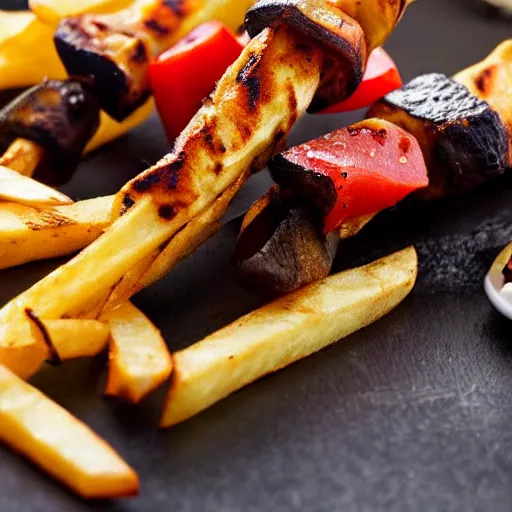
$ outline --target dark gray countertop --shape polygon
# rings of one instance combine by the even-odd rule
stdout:
[[[493,311],[482,290],[482,279],[495,254],[512,238],[512,182],[507,179],[460,199],[429,205],[405,205],[379,216],[360,236],[345,244],[336,268],[357,264],[414,242],[420,255],[420,277],[414,293],[388,317],[340,343],[261,381],[231,397],[187,423],[161,434],[155,427],[164,390],[158,392],[138,408],[104,400],[100,395],[104,380],[104,357],[43,370],[32,382],[103,436],[138,470],[142,481],[141,497],[131,501],[83,503],[7,449],[0,448],[0,511],[5,512],[59,512],[97,510],[116,512],[212,511],[456,511],[507,511],[512,509],[512,352],[511,324]],[[186,346],[257,306],[259,301],[239,288],[231,278],[229,263],[237,228],[231,224],[158,285],[134,299],[162,330],[172,349]],[[512,36],[511,22],[481,17],[478,6],[470,0],[419,0],[409,11],[387,46],[407,79],[426,71],[455,72],[487,55],[500,40]],[[167,149],[156,119],[86,159],[65,191],[77,199],[111,193],[145,166],[141,160],[156,161]],[[53,261],[0,273],[0,304],[6,301],[56,265]],[[322,116],[304,118],[293,133],[292,142],[303,141],[347,123],[356,117]],[[255,197],[266,186],[267,178],[261,174],[242,193]]]

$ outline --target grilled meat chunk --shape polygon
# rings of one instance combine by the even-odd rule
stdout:
[[[500,116],[507,130],[509,141],[509,167],[512,167],[512,96],[511,92],[512,76],[512,38],[500,44],[488,57],[481,62],[456,74],[453,78],[464,85],[476,96],[481,99],[486,101]]]
[[[60,24],[54,38],[56,49],[69,75],[78,80],[88,83],[103,109],[114,119],[121,121],[145,102],[150,96],[149,74],[150,52],[147,44],[133,33],[128,31],[119,32],[116,28],[96,21],[93,15],[84,15],[77,18],[64,19]]]
[[[237,241],[236,249],[232,261],[235,278],[246,288],[264,297],[277,297],[315,281],[327,277],[330,271],[339,242],[339,233],[323,234],[321,214],[305,206],[282,198],[276,186],[250,208]]]
[[[88,14],[62,20],[54,38],[56,48],[69,74],[80,80],[90,84],[100,101],[102,108],[114,119],[121,121],[143,104],[150,94],[150,89],[148,73],[150,60],[174,44],[201,23],[215,18],[233,28],[241,24],[245,10],[253,0],[141,0],[122,10],[108,15]]]
[[[23,138],[33,141],[44,149],[45,164],[52,172],[51,181],[63,182],[68,179],[78,163],[84,148],[98,128],[100,111],[97,101],[81,83],[73,81],[47,81],[30,89],[18,97],[0,111],[0,146],[4,151],[15,138]]]
[[[309,108],[310,112],[318,111],[343,100],[353,93],[361,81],[366,65],[368,53],[365,35],[360,25],[332,2],[328,0],[260,0],[246,13],[245,26],[251,38],[267,27],[286,23],[321,45],[326,53],[321,82],[314,99]],[[297,51],[303,50],[298,46]]]
[[[489,105],[472,94],[465,86],[442,74],[433,73],[417,77],[401,89],[393,92],[377,103],[369,110],[368,117],[379,117],[395,124],[415,136],[421,147],[428,168],[430,186],[417,192],[418,196],[424,199],[437,198],[462,193],[475,187],[487,180],[503,173],[508,165],[508,140],[506,130],[499,116]]]

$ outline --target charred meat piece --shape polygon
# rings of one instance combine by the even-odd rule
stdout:
[[[314,99],[308,110],[311,112],[318,111],[343,100],[353,93],[361,81],[365,69],[368,53],[365,35],[361,26],[334,3],[328,0],[260,0],[247,12],[245,23],[249,35],[253,37],[269,26],[274,26],[285,23],[306,35],[313,41],[322,45],[325,51],[324,65],[321,82]],[[301,51],[300,45],[296,50]]]
[[[416,140],[405,131],[385,121],[378,119],[370,119],[341,129],[277,155],[268,163],[273,180],[286,192],[295,198],[299,198],[321,211],[324,216],[324,231],[329,232],[339,228],[346,220],[372,214],[394,205],[410,193],[428,185],[427,172],[422,153]]]
[[[43,148],[45,162],[54,174],[53,181],[63,182],[68,178],[78,163],[84,148],[99,126],[99,107],[97,101],[81,83],[72,81],[47,81],[42,84],[29,89],[0,111],[0,145],[4,150],[18,137],[33,141]]]
[[[106,24],[96,22],[93,15],[84,15],[77,18],[63,19],[55,35],[54,40],[57,51],[68,73],[73,78],[87,83],[100,102],[101,108],[116,120],[121,121],[145,102],[150,95],[150,90],[148,73],[150,60],[150,55],[147,45],[134,34],[127,31],[122,32]]]
[[[472,189],[487,180],[503,173],[508,165],[508,150],[509,144],[505,128],[498,114],[484,101],[471,94],[465,86],[441,74],[427,74],[416,78],[403,88],[389,94],[370,109],[368,116],[381,118],[400,126],[416,137],[423,152],[429,173],[430,184],[428,188],[418,192],[419,196],[425,199],[437,198],[457,194]]]
[[[202,8],[202,3],[195,0],[156,0],[152,2],[136,2],[130,7],[112,14],[105,15],[87,14],[62,20],[54,37],[55,46],[66,69],[71,76],[89,84],[99,99],[101,108],[116,120],[121,121],[146,101],[150,95],[150,88],[148,72],[151,59],[173,44],[184,19]]]
[[[274,188],[250,208],[238,239],[232,262],[235,269],[235,278],[246,288],[265,297],[273,297],[280,296],[327,276],[330,272],[339,242],[339,233],[323,234],[321,215],[306,206],[281,198],[278,188]]]
[[[453,78],[467,87],[474,95],[488,103],[500,116],[507,130],[509,142],[509,167],[512,167],[512,96],[510,86],[512,82],[512,39],[503,42],[484,60],[456,74]]]

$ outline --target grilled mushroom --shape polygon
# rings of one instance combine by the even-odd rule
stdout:
[[[99,107],[95,99],[82,84],[72,81],[47,81],[30,89],[18,97],[0,111],[0,147],[4,150],[17,138],[27,139],[36,143],[43,148],[45,161],[54,174],[54,181],[64,182],[74,170],[84,148],[99,126]]]
[[[389,94],[370,109],[367,117],[378,117],[394,123],[414,135],[420,144],[429,172],[430,186],[417,193],[419,197],[426,199],[442,197],[456,194],[472,189],[488,179],[503,173],[508,166],[508,150],[509,144],[506,130],[498,114],[484,101],[471,94],[465,86],[444,75],[435,73],[418,76],[403,88]]]
[[[361,81],[366,64],[368,54],[364,31],[360,25],[332,2],[328,0],[260,0],[246,13],[245,26],[251,38],[267,27],[286,23],[320,43],[325,49],[324,67],[321,82],[314,100],[308,110],[312,112],[320,110],[345,99],[355,90]]]
[[[269,193],[252,206],[245,218],[232,261],[235,270],[234,275],[238,282],[248,289],[265,297],[274,297],[282,295],[312,282],[326,277],[330,272],[340,238],[337,232],[324,235],[322,231],[322,215],[309,208],[298,204],[281,197],[278,187],[274,187]]]

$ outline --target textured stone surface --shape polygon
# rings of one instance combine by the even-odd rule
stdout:
[[[161,434],[155,427],[163,392],[156,393],[148,402],[134,408],[103,400],[98,394],[104,383],[104,360],[70,363],[60,368],[47,368],[32,382],[103,435],[139,471],[142,481],[142,496],[131,501],[86,504],[72,496],[12,452],[0,447],[0,510],[12,512],[60,512],[97,510],[110,512],[325,511],[509,511],[512,507],[512,363],[511,324],[493,311],[482,290],[483,275],[496,253],[512,238],[512,182],[505,180],[465,197],[431,205],[406,205],[380,216],[357,238],[345,244],[337,263],[338,268],[365,261],[415,242],[421,259],[420,279],[414,293],[388,317],[343,342],[249,387],[183,425]],[[237,231],[231,225],[161,283],[137,297],[136,302],[161,328],[171,348],[184,347],[260,304],[233,282],[228,264]],[[435,71],[450,74],[484,57],[501,39],[511,35],[506,21],[481,19],[469,0],[421,0],[412,6],[388,46],[408,80],[420,73]],[[78,198],[110,193],[143,168],[142,160],[155,161],[167,149],[156,120],[88,158],[64,191]],[[0,304],[54,267],[54,263],[44,263],[0,273]],[[292,138],[295,144],[357,120],[355,116],[310,117],[300,123]],[[256,196],[265,186],[262,175],[243,192],[244,197]]]

